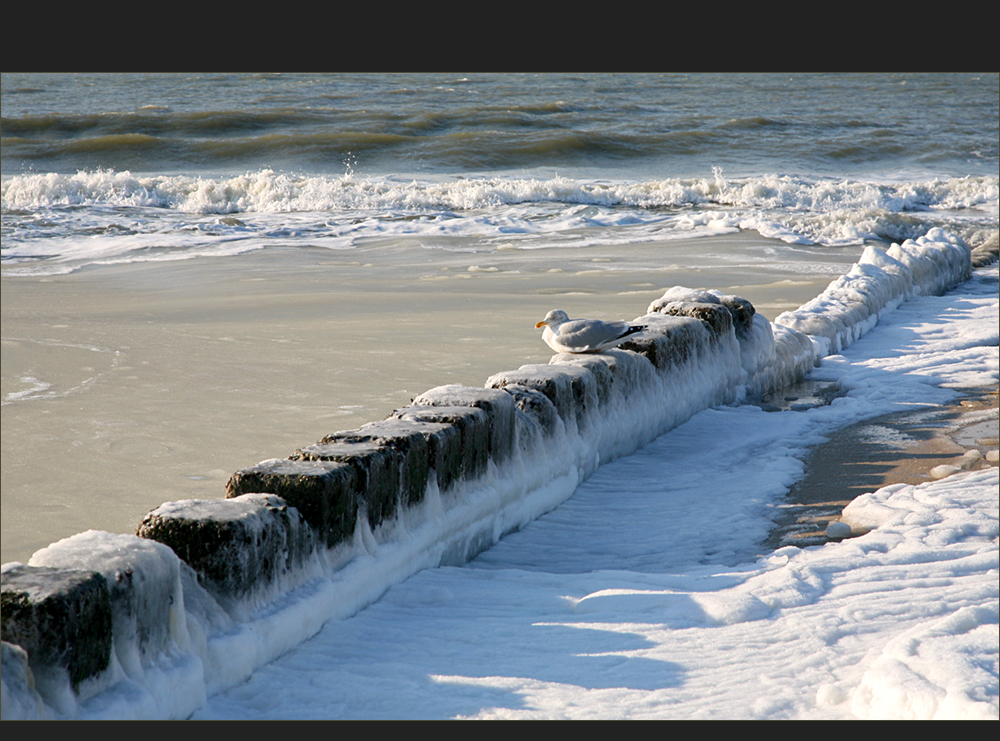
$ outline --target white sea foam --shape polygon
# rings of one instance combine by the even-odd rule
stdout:
[[[715,235],[749,229],[791,244],[856,245],[872,240],[916,238],[936,224],[975,241],[995,227],[999,188],[997,178],[974,177],[925,182],[880,183],[770,175],[727,181],[718,170],[712,178],[631,182],[503,177],[419,181],[385,178],[303,176],[266,170],[220,179],[175,175],[135,175],[126,171],[97,170],[68,175],[52,173],[13,176],[2,181],[2,205],[5,216],[4,258],[8,275],[66,272],[86,264],[191,258],[238,253],[275,244],[302,242],[335,249],[351,248],[369,238],[416,237],[434,240],[475,237],[478,250],[533,249],[568,245],[610,245]]]
[[[652,208],[698,205],[840,214],[849,211],[882,211],[898,213],[914,211],[968,209],[982,206],[994,213],[1000,193],[997,178],[971,177],[907,183],[878,183],[859,181],[816,179],[780,175],[727,179],[717,170],[713,177],[697,179],[670,179],[636,182],[591,181],[566,178],[537,179],[504,177],[451,179],[438,182],[399,181],[389,178],[366,178],[349,174],[339,177],[304,176],[265,170],[222,179],[176,175],[135,175],[127,171],[99,170],[66,175],[55,173],[19,175],[3,181],[2,202],[4,209],[35,209],[50,206],[104,205],[167,208],[192,213],[279,212],[348,210],[476,210],[521,203],[554,203]],[[576,212],[581,224],[594,213],[585,210]]]

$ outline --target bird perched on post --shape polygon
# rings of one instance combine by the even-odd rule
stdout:
[[[609,322],[591,319],[579,319],[571,320],[563,310],[551,310],[544,319],[536,324],[536,328],[545,328],[542,337],[548,346],[558,353],[598,353],[605,349],[615,347],[632,335],[645,329],[645,325],[632,325],[623,321],[615,321]]]

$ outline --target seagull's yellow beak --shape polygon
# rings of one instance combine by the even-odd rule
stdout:
[[[544,321],[540,321],[536,323],[535,328],[540,328],[546,325],[546,322]]]

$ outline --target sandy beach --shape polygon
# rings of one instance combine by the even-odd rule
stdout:
[[[853,424],[831,435],[829,441],[814,448],[807,458],[805,476],[791,487],[775,526],[764,545],[775,549],[789,544],[803,547],[840,539],[826,535],[830,522],[837,522],[844,507],[857,496],[894,484],[920,485],[962,471],[974,471],[997,466],[998,392],[993,390],[971,390],[952,403],[928,409],[893,413]]]

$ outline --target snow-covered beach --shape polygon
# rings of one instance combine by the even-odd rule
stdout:
[[[804,450],[847,421],[947,399],[959,388],[996,385],[997,369],[997,273],[995,265],[947,296],[922,298],[906,303],[842,355],[827,358],[816,374],[847,392],[828,406],[770,414],[749,406],[708,409],[640,451],[601,468],[565,503],[464,566],[426,570],[392,588],[375,604],[350,619],[332,622],[309,643],[253,675],[247,683],[210,699],[196,717],[264,718],[433,717],[524,718],[998,718],[998,468],[959,473],[917,486],[896,484],[857,498],[842,519],[863,536],[803,549],[790,546],[753,558],[768,525],[766,509],[780,505],[783,490],[801,473]]]
[[[39,75],[3,73],[3,540],[5,587],[18,562],[139,574],[136,594],[168,608],[149,610],[153,636],[117,625],[109,670],[71,690],[64,675],[26,672],[26,657],[4,643],[3,717],[171,718],[997,718],[997,266],[981,267],[968,279],[954,255],[997,235],[997,75],[485,75],[447,79],[439,75]],[[586,410],[552,394],[559,415],[520,420],[510,457],[451,493],[428,486],[426,500],[373,529],[359,521],[353,537],[252,599],[215,602],[169,547],[131,534],[151,508],[194,498],[217,504],[233,471],[430,400],[450,403],[467,391],[569,374]],[[714,339],[685,319],[699,355],[671,375],[633,350],[609,350],[605,360],[552,359],[533,326],[552,309],[609,320],[631,320],[648,306],[655,332],[684,324],[656,313],[670,298],[711,295],[749,299],[758,311],[752,327]],[[853,461],[848,429],[883,439],[909,469],[890,468],[839,515],[845,496],[835,485],[809,538],[786,537],[797,488]],[[926,453],[916,431],[887,421],[911,414],[946,432],[945,406],[992,393],[993,403],[965,410],[970,439]],[[813,365],[821,362],[787,399],[757,399],[754,394]]]
[[[178,638],[187,648],[113,671],[87,700],[44,712],[86,717],[321,718],[535,717],[550,718],[992,718],[997,716],[997,466],[928,475],[928,484],[891,485],[857,498],[828,529],[839,543],[762,552],[761,545],[789,487],[801,476],[808,449],[849,423],[896,411],[933,406],[955,398],[962,389],[995,388],[998,375],[996,263],[942,296],[916,296],[883,314],[878,325],[841,352],[826,356],[810,378],[839,390],[831,404],[768,412],[753,404],[712,406],[628,456],[598,467],[580,484],[557,477],[518,503],[495,495],[511,485],[498,480],[448,512],[429,510],[378,535],[357,535],[342,568],[307,581],[225,629],[212,632],[190,611]],[[448,566],[447,550],[468,505],[496,536],[520,518],[521,527],[465,565]],[[32,556],[32,566],[58,565],[128,545],[117,536],[92,531],[52,545]],[[31,714],[8,692],[5,715]]]

